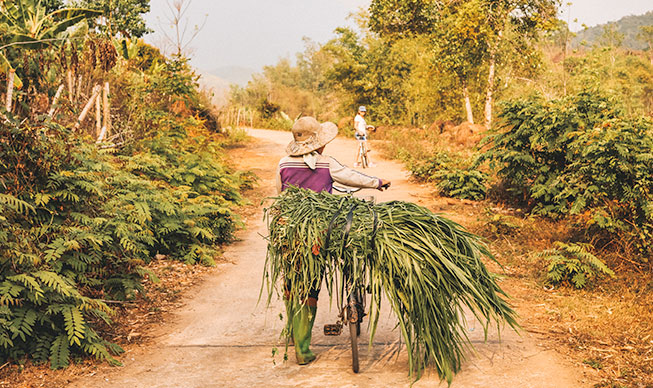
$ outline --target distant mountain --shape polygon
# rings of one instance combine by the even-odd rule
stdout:
[[[250,68],[235,66],[225,66],[211,71],[201,70],[197,70],[201,76],[199,80],[200,86],[205,89],[212,91],[214,95],[213,100],[214,104],[220,107],[224,106],[228,101],[228,97],[231,85],[234,84],[241,86],[246,86],[252,76],[256,71]]]
[[[210,71],[209,73],[214,75],[227,81],[241,86],[246,86],[249,81],[250,81],[253,74],[257,71],[251,68],[236,66],[224,66]]]
[[[577,33],[577,35],[572,41],[572,46],[577,47],[584,43],[590,46],[599,43],[600,39],[604,33],[604,29],[607,25],[612,24],[617,28],[615,29],[625,35],[622,46],[625,48],[643,50],[648,46],[644,43],[636,38],[640,31],[639,26],[653,25],[653,10],[641,15],[633,15],[624,17],[615,22],[606,23],[591,27]]]
[[[213,94],[213,102],[216,106],[221,107],[227,104],[228,98],[231,83],[228,81],[212,74],[204,72],[200,72],[201,78],[200,76],[199,82],[200,86],[204,89],[211,91]]]

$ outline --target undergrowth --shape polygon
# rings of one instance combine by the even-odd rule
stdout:
[[[49,362],[53,369],[66,367],[76,355],[88,355],[117,364],[115,356],[123,350],[103,337],[96,328],[110,323],[113,312],[107,302],[132,299],[143,290],[143,282],[158,280],[145,266],[158,254],[190,264],[213,264],[221,245],[231,240],[239,221],[232,209],[241,202],[240,188],[252,184],[252,175],[235,173],[225,165],[220,137],[207,128],[199,101],[195,76],[182,58],[166,59],[158,56],[154,61],[129,61],[121,58],[115,68],[103,75],[120,86],[112,98],[114,131],[121,131],[108,146],[96,144],[87,133],[69,129],[70,117],[64,111],[54,117],[4,112],[5,119],[0,124],[0,363],[30,359],[35,363]]]

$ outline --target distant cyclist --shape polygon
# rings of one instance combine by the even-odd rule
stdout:
[[[361,105],[358,109],[358,112],[354,119],[355,136],[358,141],[365,143],[365,149],[369,151],[369,147],[367,143],[368,130],[374,131],[372,130],[376,129],[372,126],[368,126],[364,118],[366,114],[366,107]],[[357,151],[354,167],[359,167],[362,162],[360,159],[360,153]],[[369,161],[369,155],[368,158],[368,162],[370,167],[374,167],[375,165]]]

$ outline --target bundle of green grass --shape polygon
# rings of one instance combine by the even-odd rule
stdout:
[[[433,365],[441,377],[451,382],[453,375],[458,371],[469,346],[463,308],[468,307],[483,325],[486,336],[490,323],[495,322],[499,328],[505,323],[516,330],[516,314],[506,301],[507,296],[496,283],[496,279],[485,267],[482,258],[494,259],[478,237],[466,231],[459,225],[415,204],[397,201],[376,204],[348,196],[341,196],[290,187],[266,210],[269,233],[264,285],[268,292],[268,304],[274,294],[285,293],[285,297],[296,305],[306,300],[311,287],[325,280],[329,296],[342,303],[347,297],[342,276],[345,270],[355,283],[364,286],[370,294],[370,344],[372,343],[379,317],[382,293],[386,296],[397,319],[409,355],[409,373],[418,379],[426,366]]]

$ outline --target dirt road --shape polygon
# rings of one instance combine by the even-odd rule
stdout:
[[[329,308],[329,303],[323,292],[313,333],[313,349],[319,357],[311,365],[301,367],[295,364],[293,349],[289,349],[289,361],[284,363],[281,355],[272,358],[272,348],[277,345],[282,323],[278,316],[283,310],[283,303],[276,299],[267,311],[262,303],[257,306],[266,247],[263,237],[266,233],[262,218],[261,209],[246,219],[248,229],[239,233],[240,241],[228,247],[224,255],[227,263],[221,264],[203,281],[186,294],[184,306],[171,317],[169,321],[155,330],[153,343],[131,351],[121,358],[125,366],[117,368],[103,367],[96,373],[73,382],[70,387],[298,387],[408,387],[411,381],[408,377],[406,353],[398,343],[400,336],[389,313],[382,316],[373,347],[361,346],[361,372],[355,375],[351,370],[348,337],[324,337],[321,328],[326,323],[334,323],[337,313]],[[581,371],[553,351],[547,350],[526,332],[519,334],[503,330],[500,342],[495,331],[490,332],[488,341],[484,343],[482,327],[470,319],[469,336],[476,349],[454,380],[452,387],[556,387],[586,387]],[[237,151],[239,166],[253,170],[260,178],[260,189],[266,194],[274,194],[274,168],[291,136],[288,132],[249,130],[254,139],[248,146]],[[369,191],[360,195],[376,195],[378,201],[397,199],[429,204],[430,189],[408,181],[408,175],[397,162],[376,159],[377,167],[368,169],[367,173],[392,180],[393,187],[385,192]],[[356,146],[353,140],[338,138],[326,148],[326,152],[349,166]],[[414,387],[431,387],[440,385],[438,375],[428,372]]]

